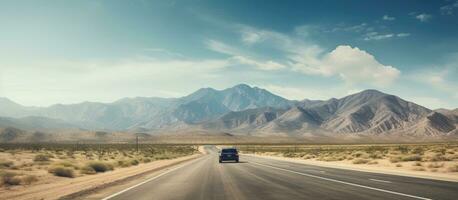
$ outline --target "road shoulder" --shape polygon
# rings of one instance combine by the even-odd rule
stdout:
[[[320,161],[305,160],[275,156],[264,155],[252,154],[242,154],[242,155],[277,160],[309,165],[332,168],[350,170],[365,172],[384,174],[411,177],[421,178],[435,180],[458,182],[458,176],[450,176],[450,174],[434,174],[425,172],[409,171],[401,171],[397,170],[385,169],[371,168],[370,166],[346,164]]]

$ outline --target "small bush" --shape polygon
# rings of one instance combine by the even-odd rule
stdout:
[[[29,175],[22,177],[22,179],[21,179],[23,183],[29,185],[34,182],[38,181],[38,178],[34,175]]]
[[[75,176],[74,171],[72,168],[66,167],[58,166],[50,169],[48,171],[56,176],[65,177],[73,178]]]
[[[458,172],[458,164],[455,164],[455,165],[448,167],[447,170],[449,172]]]
[[[415,162],[411,165],[414,166],[423,166],[421,162]]]
[[[365,159],[355,159],[355,161],[354,159],[352,163],[355,164],[365,164],[369,162],[369,160]]]
[[[108,171],[113,170],[113,166],[110,164],[102,162],[90,162],[92,163],[88,163],[87,167],[89,167],[93,169],[94,171],[98,173],[99,172],[104,172]]]
[[[436,153],[432,155],[427,158],[427,160],[432,162],[443,161],[449,161],[450,159],[446,157],[442,154],[438,153]]]
[[[394,157],[390,157],[389,160],[391,163],[395,163],[403,161],[401,160],[403,159],[399,156],[392,156]]]
[[[133,165],[138,165],[139,163],[139,161],[135,159],[131,159],[133,160],[130,160],[130,164]]]
[[[92,174],[96,174],[97,173],[93,168],[86,166],[85,166],[81,168],[80,171],[82,174],[90,174],[88,175]]]
[[[394,166],[398,167],[402,167],[403,165],[399,163]]]
[[[414,167],[413,170],[416,171],[426,171],[425,168],[421,167]]]
[[[0,168],[9,168],[13,166],[14,164],[12,161],[0,160]]]
[[[413,154],[423,154],[424,152],[424,148],[422,147],[417,147],[413,148],[410,152]]]
[[[378,164],[378,161],[371,161],[366,164],[372,165],[377,164]]]
[[[124,167],[130,167],[131,166],[131,162],[129,162],[125,160],[120,160],[117,162],[117,166]]]
[[[11,186],[12,185],[20,185],[21,181],[21,180],[17,175],[16,173],[8,172],[4,172],[0,174],[1,185]]]
[[[369,156],[366,152],[358,151],[352,154],[352,156],[356,158],[369,158]]]
[[[421,161],[422,159],[423,158],[419,155],[408,155],[403,157],[402,156],[402,161]]]
[[[440,168],[444,167],[444,163],[430,163],[430,165],[429,163],[427,167],[430,168]]]
[[[34,157],[34,161],[39,162],[43,162],[48,161],[50,160],[50,156],[48,155],[43,154],[39,154]]]

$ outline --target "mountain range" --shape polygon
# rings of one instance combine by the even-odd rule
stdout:
[[[382,135],[428,137],[445,137],[458,135],[458,109],[452,110],[441,109],[437,110],[431,110],[422,106],[376,90],[367,90],[338,99],[334,98],[327,100],[311,100],[305,99],[301,101],[289,100],[257,87],[252,87],[245,84],[241,84],[222,90],[217,90],[210,88],[202,88],[191,94],[180,98],[168,98],[146,97],[126,98],[110,103],[85,102],[77,104],[58,104],[47,107],[29,107],[20,105],[6,98],[0,98],[0,127],[13,127],[25,130],[43,131],[76,129],[81,130],[95,130],[158,133],[178,132],[187,130],[211,132],[223,132],[235,135],[266,136],[276,135],[301,137],[314,136],[373,136]]]

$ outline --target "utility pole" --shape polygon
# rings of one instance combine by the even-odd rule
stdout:
[[[138,134],[136,137],[136,150],[138,153],[139,149],[138,138]]]

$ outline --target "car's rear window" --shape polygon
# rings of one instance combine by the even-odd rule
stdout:
[[[224,149],[223,148],[222,153],[237,153],[237,150],[235,149]]]

